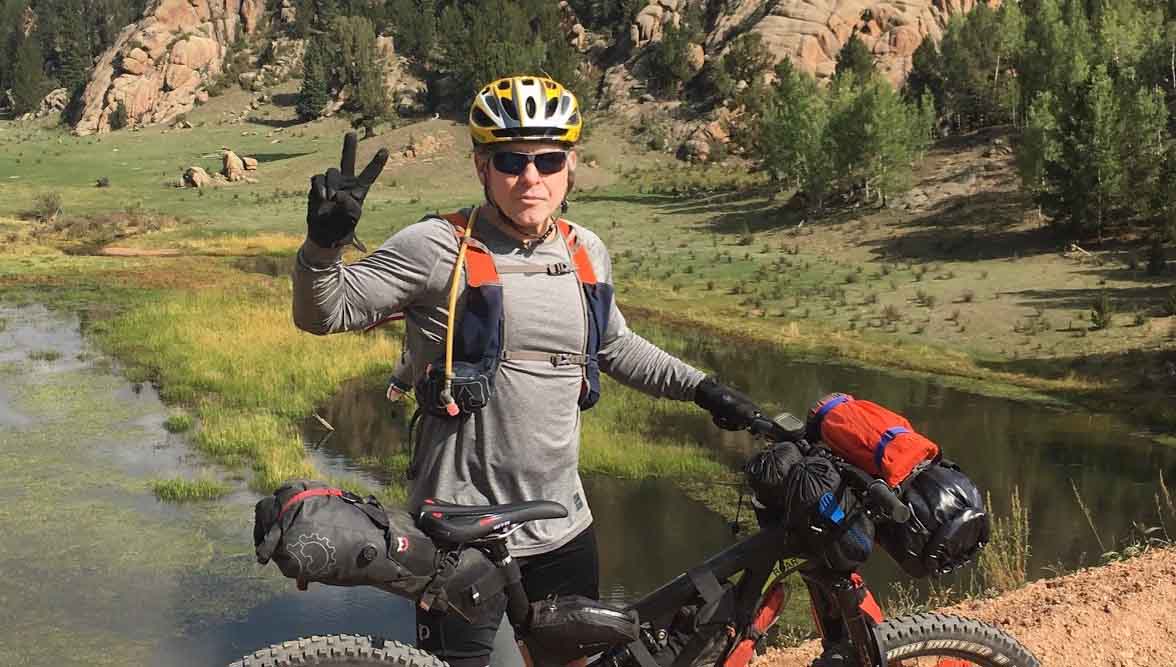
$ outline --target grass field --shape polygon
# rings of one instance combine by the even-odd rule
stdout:
[[[983,134],[939,146],[918,166],[916,189],[885,210],[839,208],[817,217],[788,205],[788,197],[738,163],[692,168],[627,142],[627,130],[602,123],[585,142],[570,218],[594,228],[610,246],[621,305],[632,316],[778,344],[799,356],[923,374],[990,393],[1026,397],[1051,396],[1105,409],[1124,409],[1160,429],[1176,430],[1176,319],[1166,305],[1176,301],[1175,266],[1155,278],[1142,271],[1139,246],[1126,243],[1076,251],[1038,222],[1016,186],[1003,133]],[[158,382],[165,397],[194,417],[196,442],[223,463],[252,466],[257,489],[287,477],[309,473],[293,424],[350,377],[382,375],[399,350],[397,330],[366,336],[315,337],[297,331],[290,322],[288,268],[304,232],[305,187],[309,176],[336,163],[346,123],[336,118],[298,125],[289,106],[264,106],[242,124],[225,120],[250,99],[236,90],[189,113],[192,130],[147,129],[80,138],[43,124],[0,122],[0,298],[44,302],[87,312],[88,329],[138,377]],[[360,164],[386,144],[393,157],[368,199],[359,235],[371,246],[428,212],[477,202],[479,196],[461,126],[440,118],[406,125],[360,143]],[[584,469],[625,476],[672,475],[688,481],[717,473],[717,464],[691,443],[633,437],[633,393],[586,424]],[[258,159],[257,183],[236,183],[198,190],[175,187],[183,168],[193,164],[217,171],[221,146]],[[1115,312],[1107,329],[1092,326],[1091,305],[1105,292]],[[428,136],[440,147],[433,153],[407,158],[404,148]],[[680,409],[649,400],[646,411]],[[36,216],[61,209],[51,221]]]

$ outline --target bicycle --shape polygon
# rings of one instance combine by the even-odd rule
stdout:
[[[808,589],[817,618],[834,619],[837,626],[820,628],[827,638],[849,648],[844,667],[1040,667],[1037,659],[1011,636],[978,620],[927,612],[887,620],[859,574],[834,571],[812,564],[805,550],[796,545],[796,529],[770,524],[616,612],[633,619],[640,632],[607,645],[578,642],[584,656],[595,655],[588,667],[745,667],[765,643],[766,633],[776,621],[788,595],[787,578],[799,573]],[[452,549],[479,549],[505,576],[508,620],[520,636],[527,636],[532,610],[519,578],[519,563],[510,557],[505,538],[528,520],[566,517],[566,508],[546,500],[493,506],[427,505],[419,515],[418,526],[436,542]],[[396,664],[402,667],[445,667],[446,663],[431,654],[399,642],[358,635],[337,635],[306,638],[270,646],[232,663],[230,667],[266,667],[295,664],[353,667]],[[835,456],[834,463],[871,520],[905,522],[911,511],[885,483]],[[816,451],[803,437],[803,423],[785,413],[774,419],[755,417],[748,429],[753,435],[773,443],[791,440],[806,451]],[[783,561],[800,560],[784,568]]]

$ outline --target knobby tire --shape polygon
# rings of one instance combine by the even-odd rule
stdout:
[[[886,664],[891,667],[936,667],[941,664],[950,664],[929,658],[947,658],[961,660],[966,665],[980,667],[1040,667],[1038,660],[1016,640],[1001,630],[976,620],[935,613],[923,613],[886,620],[874,629],[886,656]]]
[[[396,665],[400,667],[447,667],[447,663],[427,652],[399,642],[360,635],[331,635],[327,636],[316,636],[283,642],[255,652],[231,663],[229,667],[283,667],[297,665],[314,665],[332,667],[366,667],[372,665]]]

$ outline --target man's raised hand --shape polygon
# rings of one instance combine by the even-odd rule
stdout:
[[[344,139],[340,168],[329,168],[325,173],[312,176],[308,200],[307,226],[309,239],[321,247],[330,248],[353,244],[362,251],[367,250],[355,236],[355,228],[362,214],[362,205],[371,186],[376,180],[386,164],[389,154],[387,148],[381,148],[359,175],[355,176],[357,137],[356,132],[348,132]]]

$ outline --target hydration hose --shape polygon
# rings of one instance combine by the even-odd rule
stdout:
[[[441,400],[447,413],[452,417],[457,417],[460,411],[451,393],[454,375],[453,370],[453,347],[456,304],[460,277],[469,241],[472,237],[472,233],[480,208],[475,208],[472,212],[459,243],[459,250],[452,277],[448,305],[447,324],[445,350],[445,380],[440,395]]]

